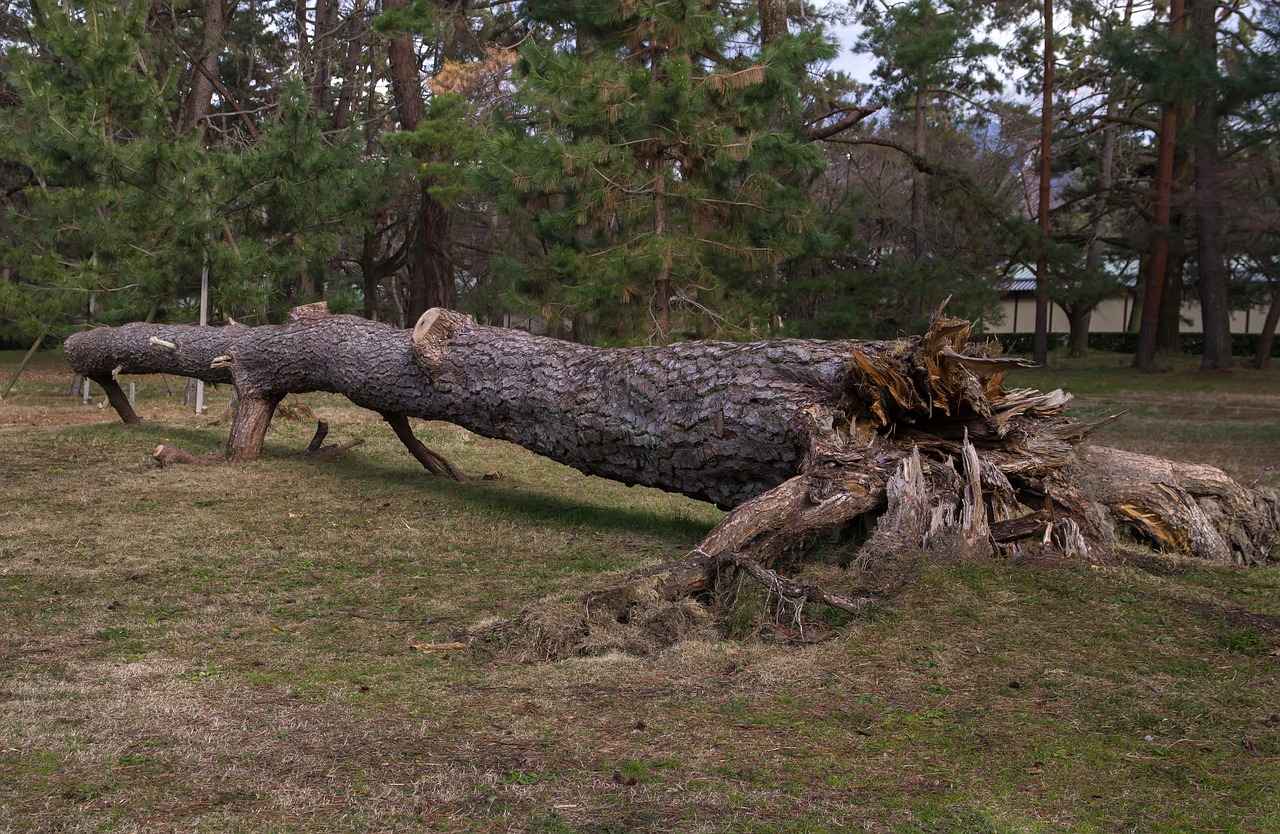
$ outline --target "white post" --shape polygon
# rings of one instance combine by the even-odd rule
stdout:
[[[82,390],[83,404],[87,405],[89,401],[90,381],[86,376],[83,380],[83,388]]]
[[[136,387],[135,383],[131,381],[129,384],[128,400],[131,408],[136,408],[136,404],[135,400],[136,396]]]
[[[202,262],[200,308],[200,326],[208,326],[208,297],[210,260],[207,243],[202,249]],[[196,399],[195,412],[198,416],[205,412],[204,402],[204,380],[196,380]]]

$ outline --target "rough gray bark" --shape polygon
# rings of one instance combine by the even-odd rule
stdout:
[[[1179,554],[1222,564],[1251,564],[1271,558],[1280,518],[1275,497],[1238,485],[1219,470],[1086,445],[1082,439],[1096,427],[1065,416],[1070,394],[1004,388],[1003,376],[1025,360],[1000,358],[998,347],[968,343],[969,323],[937,317],[926,336],[890,341],[689,342],[660,347],[599,349],[477,324],[459,313],[433,307],[410,333],[353,316],[332,316],[319,304],[297,308],[285,326],[211,328],[135,325],[76,334],[64,348],[72,368],[97,380],[112,373],[175,373],[235,384],[239,405],[226,450],[229,461],[257,458],[276,404],[288,393],[332,391],[382,415],[421,462],[432,465],[408,427],[408,416],[449,421],[487,437],[507,440],[587,473],[709,500],[731,511],[684,560],[585,601],[583,630],[631,621],[638,605],[656,601],[684,623],[690,597],[714,587],[722,571],[742,571],[797,605],[813,602],[859,612],[865,603],[780,577],[772,567],[807,535],[863,518],[873,531],[864,553],[911,552],[951,538],[980,551],[1030,537],[1082,558],[1126,535]]]
[[[209,115],[218,72],[219,57],[230,11],[225,0],[208,0],[205,4],[203,20],[203,40],[200,55],[192,59],[192,70],[190,88],[184,101],[178,128],[178,133],[184,133],[197,127],[200,121]]]
[[[758,0],[758,10],[760,22],[760,41],[762,45],[771,44],[787,34],[787,5],[786,0]]]

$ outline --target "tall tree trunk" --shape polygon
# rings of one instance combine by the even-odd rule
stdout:
[[[432,182],[422,177],[419,190],[418,211],[410,235],[411,244],[408,257],[408,317],[413,320],[430,307],[453,307],[456,292],[447,255],[449,216],[447,209],[431,193]],[[407,131],[417,130],[425,115],[419,63],[414,47],[412,35],[406,32],[397,32],[390,37],[389,56],[393,95],[401,128]],[[385,9],[403,8],[406,0],[385,0]],[[415,149],[414,157],[424,162],[430,159],[425,149]]]
[[[1108,99],[1106,119],[1102,128],[1103,138],[1099,161],[1098,192],[1094,200],[1094,217],[1092,231],[1086,251],[1085,269],[1090,278],[1101,275],[1103,267],[1102,256],[1107,223],[1108,207],[1112,199],[1112,191],[1114,184],[1114,163],[1117,137],[1116,120],[1119,114],[1119,96],[1118,83],[1113,83]],[[1069,351],[1072,356],[1081,356],[1087,349],[1092,312],[1100,302],[1096,297],[1074,299],[1062,305],[1068,316],[1070,326]]]
[[[350,13],[348,20],[347,49],[343,64],[343,81],[333,119],[333,125],[336,130],[345,130],[350,124],[351,112],[364,67],[363,56],[366,45],[366,39],[369,28],[359,8]]]
[[[1277,327],[1280,322],[1280,281],[1273,281],[1271,301],[1259,338],[1253,364],[1259,370],[1268,369]]]
[[[760,22],[760,40],[762,45],[774,42],[788,33],[787,20],[787,0],[759,0],[758,7]]]
[[[1163,107],[1158,139],[1157,168],[1153,199],[1154,233],[1145,284],[1143,312],[1139,332],[1139,344],[1134,366],[1141,369],[1150,368],[1157,351],[1157,332],[1159,325],[1169,257],[1170,216],[1172,200],[1173,168],[1177,123],[1177,102],[1165,101]],[[1171,0],[1169,13],[1171,38],[1176,39],[1181,33],[1185,24],[1185,0]]]
[[[661,158],[654,159],[654,236],[664,248],[658,272],[654,284],[654,299],[653,312],[657,344],[666,344],[670,341],[672,284],[671,279],[672,256],[669,248],[667,222],[666,174]]]
[[[1067,315],[1069,326],[1068,351],[1071,356],[1076,357],[1084,355],[1088,349],[1092,313],[1096,305],[1089,302],[1076,302],[1061,305]]]
[[[1036,280],[1036,311],[1033,350],[1034,361],[1042,365],[1047,363],[1048,347],[1049,291],[1048,258],[1047,246],[1050,238],[1051,162],[1054,81],[1053,14],[1052,0],[1044,0],[1043,8],[1044,26],[1043,73],[1038,198],[1038,219],[1043,249],[1037,261]],[[1087,330],[1084,338],[1087,345]],[[1073,347],[1075,334],[1073,330]]]
[[[178,125],[178,133],[185,133],[197,127],[201,121],[209,115],[218,71],[220,54],[231,9],[226,0],[205,0],[201,52],[193,61],[191,84],[184,101]]]
[[[926,174],[918,167],[912,172],[911,210],[912,258],[918,263],[925,257],[926,251],[925,210],[926,188]],[[916,91],[914,103],[914,117],[912,150],[917,159],[924,159],[926,150],[926,107],[928,99],[928,91],[922,88]]]
[[[431,307],[453,306],[456,295],[448,253],[450,218],[447,208],[430,194],[432,183],[424,179],[421,184],[419,210],[413,234],[413,245],[409,252],[408,303],[407,316],[412,319]]]
[[[1195,105],[1194,200],[1199,288],[1204,344],[1202,371],[1232,366],[1231,334],[1222,239],[1222,177],[1218,146],[1220,132],[1216,85],[1208,84],[1201,88]],[[1193,11],[1199,58],[1216,72],[1217,64],[1217,3],[1212,0],[1194,0]]]
[[[312,55],[309,20],[309,5],[308,0],[294,0],[294,16],[297,35],[297,63],[299,73],[304,77],[308,77],[311,71]]]
[[[1191,239],[1194,221],[1190,197],[1194,186],[1194,163],[1193,146],[1188,132],[1180,130],[1175,146],[1173,157],[1172,192],[1175,197],[1171,202],[1168,228],[1165,282],[1156,332],[1157,356],[1179,356],[1183,354],[1180,332],[1183,322],[1183,307],[1186,291],[1187,264],[1191,254],[1188,243]],[[1193,103],[1183,100],[1178,107],[1177,124],[1186,126],[1192,123]]]
[[[362,314],[366,318],[377,322],[378,300],[378,292],[383,276],[377,269],[377,248],[380,237],[374,232],[368,230],[363,234],[360,261],[362,276],[363,303]]]
[[[339,11],[339,0],[315,0],[315,14],[312,68],[310,82],[315,110],[319,113],[331,113],[334,104],[332,87],[335,38],[338,29]]]
[[[1181,342],[1182,307],[1185,293],[1184,280],[1186,268],[1187,254],[1184,247],[1180,245],[1174,246],[1166,262],[1166,271],[1161,300],[1161,307],[1156,329],[1156,355],[1164,357],[1180,356],[1183,352]],[[1181,224],[1176,217],[1172,229],[1181,229]]]

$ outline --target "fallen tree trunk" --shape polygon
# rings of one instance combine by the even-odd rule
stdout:
[[[806,536],[859,518],[879,519],[867,548],[926,547],[941,536],[958,536],[969,546],[991,548],[1029,536],[1078,556],[1128,535],[1173,552],[1222,564],[1247,565],[1271,558],[1280,517],[1274,497],[1238,484],[1219,470],[1086,445],[1082,440],[1100,424],[1075,421],[1064,413],[1070,394],[1004,388],[1004,375],[1025,362],[1000,356],[998,344],[970,344],[967,322],[937,317],[927,335],[890,341],[781,340],[743,344],[705,341],[626,349],[598,349],[479,324],[451,310],[429,309],[411,333],[308,304],[281,326],[209,328],[135,325],[76,334],[65,343],[71,367],[100,383],[115,373],[170,373],[235,384],[239,404],[227,444],[228,461],[256,459],[276,404],[288,393],[331,391],[382,415],[423,465],[465,477],[413,438],[407,417],[449,421],[486,437],[504,439],[593,475],[651,486],[716,503],[731,512],[681,564],[644,577],[624,593],[594,599],[596,615],[623,617],[639,597],[683,598],[707,588],[726,567],[745,570],[782,596],[856,609],[862,604],[785,580],[770,571],[776,559]],[[137,416],[111,398],[126,423]]]

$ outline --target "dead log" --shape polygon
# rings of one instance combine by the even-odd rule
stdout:
[[[208,328],[138,325],[79,333],[67,341],[66,354],[74,369],[98,380],[111,372],[181,374],[235,385],[239,404],[226,449],[229,461],[256,459],[276,404],[289,393],[332,391],[383,416],[424,467],[451,472],[419,447],[406,418],[450,421],[486,437],[507,440],[585,472],[630,484],[644,484],[712,502],[731,511],[680,564],[638,578],[627,590],[590,598],[593,617],[625,618],[637,599],[680,600],[706,590],[728,566],[747,570],[784,596],[817,600],[825,593],[769,576],[777,559],[807,535],[858,519],[876,521],[868,548],[927,548],[942,536],[959,537],[966,547],[985,548],[1031,536],[1082,558],[1127,536],[1173,552],[1221,564],[1248,565],[1272,558],[1280,516],[1274,496],[1237,484],[1219,470],[1087,445],[1083,439],[1106,420],[1085,424],[1066,415],[1070,394],[1004,387],[1004,377],[1026,362],[1001,356],[998,343],[970,343],[968,323],[938,316],[924,336],[887,341],[780,340],[751,343],[697,341],[658,347],[599,349],[477,324],[457,312],[432,308],[410,333],[308,304],[281,326]],[[826,603],[857,609],[861,603],[828,595]]]

